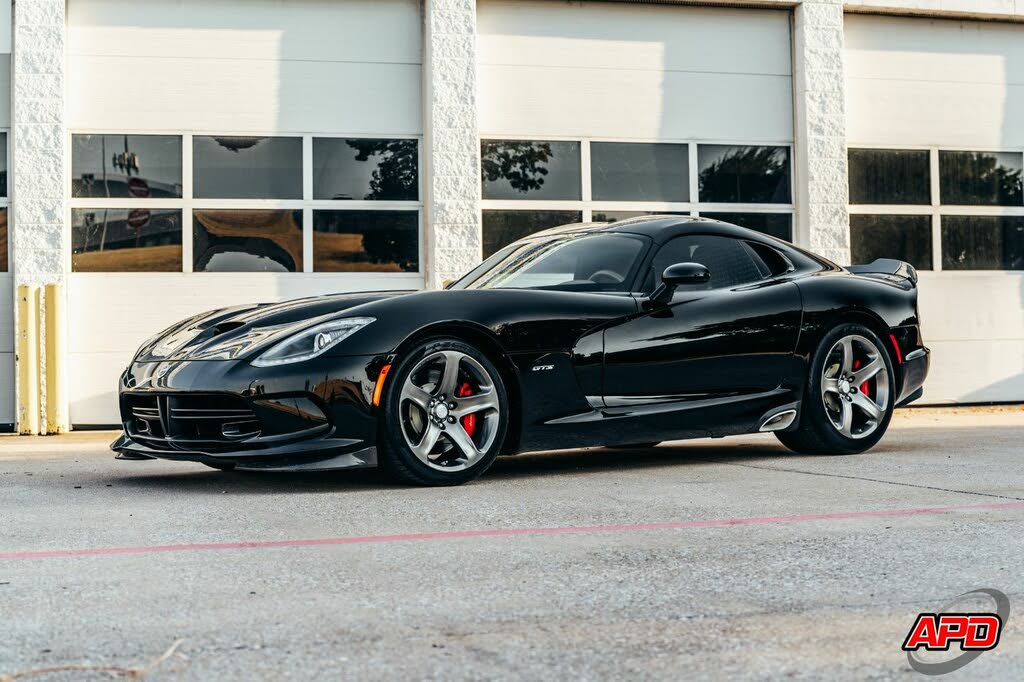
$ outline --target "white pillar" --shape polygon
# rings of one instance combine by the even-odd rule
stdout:
[[[66,284],[70,260],[68,251],[70,241],[66,224],[66,152],[64,122],[65,60],[65,0],[18,0],[13,5],[11,129],[11,218],[10,222],[11,264],[15,287],[22,285]],[[67,405],[58,407],[60,415],[67,415]],[[16,362],[37,362],[36,358],[20,359]],[[59,320],[63,327],[67,320]]]
[[[437,289],[445,280],[465,273],[479,262],[482,249],[480,214],[480,176],[476,73],[476,0],[424,0],[424,57],[423,61],[424,139],[423,145],[425,180],[424,213],[426,268],[426,286]]]
[[[849,264],[848,178],[845,123],[843,5],[841,0],[805,0],[794,9],[794,108],[795,160],[796,242],[823,256],[842,264]]]

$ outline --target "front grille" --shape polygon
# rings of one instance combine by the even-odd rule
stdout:
[[[176,395],[124,394],[122,412],[128,435],[152,448],[170,450],[184,450],[201,449],[208,450],[229,449],[238,442],[259,436],[262,430],[260,421],[248,402],[237,396],[196,394]]]

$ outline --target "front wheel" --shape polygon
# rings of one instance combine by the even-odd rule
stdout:
[[[842,324],[823,338],[814,356],[805,388],[800,425],[797,430],[776,432],[777,437],[787,448],[803,454],[851,454],[863,452],[874,446],[885,433],[894,410],[896,383],[892,363],[883,343],[875,333],[860,324]]]
[[[500,373],[488,357],[471,345],[456,339],[436,339],[422,343],[403,358],[389,378],[383,405],[380,462],[386,471],[398,480],[423,485],[458,485],[477,478],[492,465],[504,441],[509,421],[508,398]]]

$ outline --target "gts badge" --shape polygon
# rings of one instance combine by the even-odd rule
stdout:
[[[554,369],[554,365],[548,365],[536,365],[532,367],[532,372],[537,372],[550,371]]]

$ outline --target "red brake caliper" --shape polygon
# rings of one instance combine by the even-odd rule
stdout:
[[[467,434],[472,438],[474,435],[476,423],[476,414],[471,414],[463,417],[462,416],[461,423]],[[456,397],[469,397],[473,392],[469,382],[465,382],[460,385],[456,391]]]
[[[858,390],[862,393],[871,397],[868,388],[868,382],[866,381],[859,386]],[[861,365],[861,360],[854,360],[853,370],[857,370]]]

